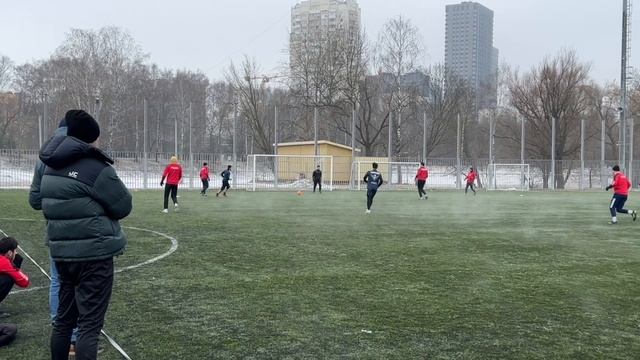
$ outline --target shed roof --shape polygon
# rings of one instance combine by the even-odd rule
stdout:
[[[278,143],[278,147],[295,146],[299,146],[314,145],[314,141],[302,141],[298,142],[294,142]],[[325,140],[319,140],[317,145],[321,145],[324,144],[332,146],[349,150],[353,149],[349,146],[344,145]],[[360,151],[360,150],[356,148],[355,151]]]

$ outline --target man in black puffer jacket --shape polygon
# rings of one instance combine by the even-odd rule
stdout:
[[[47,222],[46,237],[50,252],[60,276],[59,306],[51,339],[51,349],[52,359],[67,359],[72,331],[77,324],[79,330],[76,345],[76,359],[96,359],[98,337],[102,328],[112,290],[114,270],[113,257],[123,253],[126,243],[126,238],[118,221],[130,214],[132,207],[132,197],[112,167],[113,160],[92,144],[98,139],[100,132],[98,123],[88,114],[81,110],[69,110],[65,116],[67,127],[67,136],[54,136],[43,146],[39,157],[46,166],[39,187],[31,190],[35,202],[39,202]]]

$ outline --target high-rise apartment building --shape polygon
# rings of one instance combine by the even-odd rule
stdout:
[[[355,0],[307,0],[297,4],[292,8],[291,15],[290,50],[292,52],[300,50],[302,42],[313,42],[322,40],[329,36],[336,36],[344,40],[350,40],[358,36],[360,29],[360,8]]]
[[[477,109],[490,108],[496,105],[498,57],[498,49],[493,47],[493,11],[478,3],[472,2],[463,2],[446,6],[445,55],[445,67],[466,81],[469,87],[475,91]]]

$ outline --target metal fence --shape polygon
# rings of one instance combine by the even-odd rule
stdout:
[[[218,175],[229,165],[233,165],[232,187],[242,189],[252,188],[253,167],[243,155],[234,159],[230,154],[216,154],[200,153],[179,158],[184,170],[182,188],[200,188],[199,170],[204,162],[208,163],[211,175],[210,187],[220,187],[222,178]],[[118,175],[130,189],[148,189],[159,188],[162,173],[172,154],[168,153],[148,153],[145,160],[144,153],[115,151],[109,154],[114,158]],[[617,161],[607,161],[604,165],[597,161],[585,161],[583,168],[579,160],[562,160],[555,163],[555,190],[578,190],[601,189],[611,181],[611,168]],[[456,159],[428,159],[426,163],[430,173],[426,187],[432,189],[454,189],[463,187],[464,175],[471,166],[475,167],[479,174],[479,186],[486,187],[491,181],[491,164],[487,159],[469,160],[461,160],[458,169]],[[32,182],[33,170],[38,159],[37,150],[0,150],[0,188],[28,188]],[[396,158],[392,164],[388,165],[383,175],[389,189],[413,189],[413,177],[418,159]],[[350,157],[333,157],[333,189],[357,189],[357,184],[362,180],[357,170],[358,158],[352,164]],[[554,189],[551,179],[551,160],[525,160],[529,165],[528,188],[533,190]],[[366,172],[370,164],[365,161],[359,161],[360,171]],[[521,175],[517,169],[518,174],[509,174],[503,170],[495,175],[513,177]],[[640,179],[635,173],[631,180],[635,187],[639,185]],[[500,160],[499,163],[510,164],[518,164],[520,160]],[[342,168],[345,164],[351,164],[351,171],[347,167],[346,174]],[[640,162],[634,161],[633,168],[640,169]],[[350,177],[348,182],[343,180],[345,176]],[[402,165],[402,162],[414,165]],[[306,177],[311,178],[310,172]]]

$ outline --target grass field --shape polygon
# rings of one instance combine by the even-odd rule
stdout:
[[[117,274],[105,330],[135,359],[605,359],[636,359],[640,357],[640,225],[624,215],[617,226],[607,225],[610,193],[532,192],[481,192],[475,197],[458,192],[432,192],[428,201],[418,201],[415,192],[382,192],[376,197],[372,214],[366,216],[364,192],[340,192],[312,194],[234,192],[229,198],[200,197],[197,192],[182,192],[180,213],[162,214],[160,191],[134,192],[134,212],[122,223],[127,226],[154,230],[176,238],[180,245],[175,253],[159,261]],[[0,306],[13,315],[7,320],[19,324],[19,338],[10,347],[0,348],[0,359],[47,359],[49,335],[47,288],[10,295]],[[47,249],[43,244],[41,214],[28,208],[26,191],[0,191],[0,229],[17,238],[25,250],[40,263],[48,267]],[[129,245],[125,254],[117,259],[117,268],[137,264],[166,252],[172,244],[166,237],[128,228]],[[24,267],[36,286],[47,286],[47,279],[27,260]],[[103,338],[101,359],[122,359]],[[631,194],[629,207],[640,206],[640,195]]]

